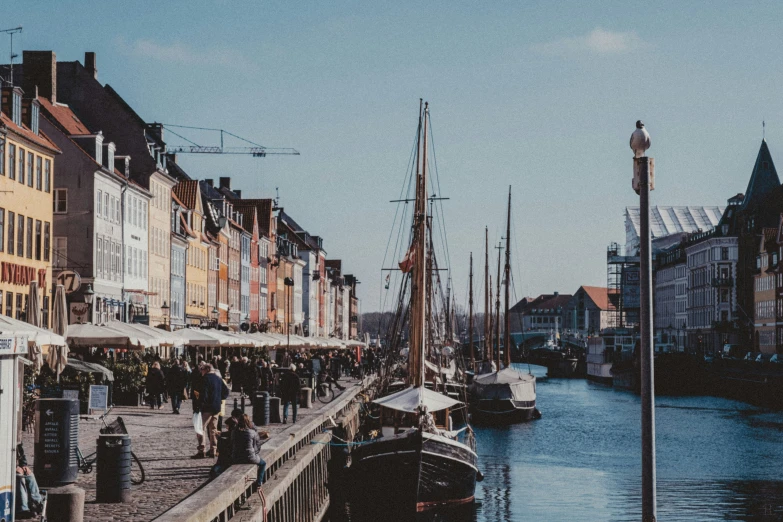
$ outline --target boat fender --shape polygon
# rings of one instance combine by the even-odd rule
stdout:
[[[542,416],[541,412],[536,408],[534,408],[533,414],[533,418],[536,419],[540,419]]]
[[[477,471],[476,480],[478,482],[482,482],[484,478],[484,475],[479,471]]]

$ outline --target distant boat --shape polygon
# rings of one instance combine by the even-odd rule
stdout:
[[[470,388],[471,420],[476,424],[508,424],[526,421],[540,417],[540,413],[536,408],[536,377],[530,373],[524,374],[512,368],[511,363],[509,311],[510,259],[510,232],[511,188],[509,188],[506,238],[506,259],[503,279],[505,283],[505,314],[504,337],[505,367],[501,369],[500,352],[501,346],[498,327],[497,332],[496,367],[494,371],[476,376]],[[499,318],[499,309],[500,297],[498,288],[497,303],[498,312],[495,316]],[[498,273],[498,281],[502,280]]]

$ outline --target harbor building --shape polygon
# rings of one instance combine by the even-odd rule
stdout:
[[[22,320],[27,318],[27,304],[31,282],[37,281],[42,313],[42,325],[49,328],[52,302],[52,262],[51,241],[53,224],[53,195],[55,158],[61,151],[40,126],[40,103],[35,86],[28,88],[27,94],[21,87],[3,86],[0,100],[0,191],[3,195],[0,209],[0,313]],[[50,95],[45,86],[41,94]]]
[[[757,256],[754,280],[754,341],[753,350],[766,354],[776,354],[779,343],[777,336],[777,328],[778,318],[781,314],[779,303],[776,280],[780,275],[778,271],[779,263],[778,228],[764,228],[759,243],[759,255]]]
[[[656,351],[684,351],[686,346],[687,318],[687,291],[688,285],[685,247],[681,243],[669,249],[658,253],[654,261],[654,288],[653,297],[655,341]]]

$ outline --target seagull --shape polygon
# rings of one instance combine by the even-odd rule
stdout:
[[[646,150],[650,148],[651,143],[649,134],[644,127],[644,123],[640,120],[636,121],[636,129],[632,134],[630,140],[630,147],[634,152],[635,158],[643,157]]]

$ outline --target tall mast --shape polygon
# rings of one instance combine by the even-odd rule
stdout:
[[[510,333],[509,304],[510,294],[509,290],[510,284],[510,237],[511,197],[511,186],[509,186],[508,205],[507,219],[506,240],[505,273],[505,320],[504,327],[505,367],[511,367]]]
[[[501,277],[501,255],[502,247],[499,242],[498,251],[497,289],[496,298],[495,337],[497,344],[496,359],[497,371],[501,371],[501,362],[500,351],[501,347],[500,330],[500,299]]]
[[[487,344],[491,338],[491,333],[490,322],[491,318],[490,297],[490,287],[491,289],[489,270],[488,243],[488,228],[485,226],[485,275],[484,279],[485,283],[484,296],[484,326],[483,330],[484,338],[484,361],[491,361],[491,344]]]
[[[426,173],[427,155],[427,141],[428,103],[425,102],[423,116],[423,136],[421,154],[421,172],[419,184],[419,191],[417,199],[419,213],[417,217],[416,250],[416,260],[414,266],[414,273],[416,280],[416,287],[415,298],[418,302],[416,309],[417,345],[411,347],[409,355],[415,352],[415,365],[412,369],[411,384],[416,387],[423,387],[424,377],[424,356],[426,348],[427,307],[427,270],[428,266],[427,237],[427,177]]]
[[[416,188],[413,227],[413,240],[409,252],[413,250],[414,260],[411,294],[410,339],[408,362],[408,368],[409,384],[416,386],[421,385],[423,380],[421,368],[422,363],[423,325],[423,316],[425,312],[424,301],[421,294],[425,291],[423,280],[424,262],[420,259],[423,249],[420,243],[425,234],[422,225],[426,213],[422,211],[421,190],[421,137],[423,113],[422,108],[423,99],[420,99],[419,117],[417,135],[416,164]]]
[[[493,334],[493,328],[494,330],[492,303],[493,296],[492,277],[493,276],[489,275],[489,291],[488,327],[487,334],[485,338],[485,343],[487,347],[487,356],[486,360],[490,363],[494,360],[493,351],[494,347]]]
[[[470,356],[470,367],[472,371],[475,371],[475,359],[473,333],[473,317],[474,319],[473,310],[473,262],[472,251],[470,257],[469,284],[469,325],[468,329]]]

